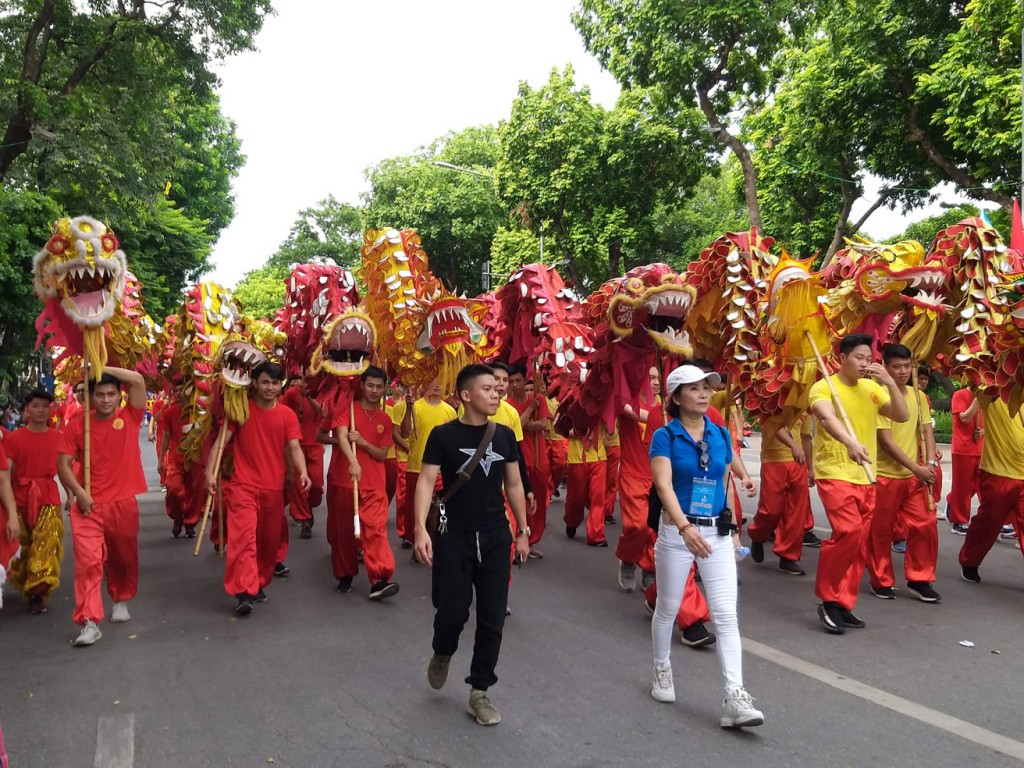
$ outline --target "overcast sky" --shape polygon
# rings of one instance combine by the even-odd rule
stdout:
[[[578,0],[520,0],[516,4],[477,0],[373,0],[291,0],[276,3],[277,15],[269,18],[257,40],[258,50],[231,58],[220,68],[222,111],[236,121],[247,161],[234,184],[237,215],[214,249],[212,279],[233,286],[246,270],[260,266],[284,239],[298,212],[331,194],[343,202],[357,203],[365,188],[363,169],[386,157],[408,154],[447,132],[507,118],[520,81],[541,86],[552,68],[573,64],[578,82],[589,86],[596,101],[611,109],[620,89],[585,50],[569,16]],[[905,223],[899,215],[882,209],[871,218],[866,228],[879,238],[903,230]],[[928,212],[915,212],[915,220]]]

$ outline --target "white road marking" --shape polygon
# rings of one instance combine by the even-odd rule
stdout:
[[[134,761],[134,714],[127,715],[102,717],[98,721],[96,750],[94,761],[94,768],[132,768]]]
[[[751,639],[742,638],[743,649],[751,654],[903,715],[940,729],[951,734],[1024,762],[1024,743],[1015,740],[963,720],[858,681]]]

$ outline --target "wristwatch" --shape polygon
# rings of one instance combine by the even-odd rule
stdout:
[[[928,464],[933,467],[938,467],[940,463],[936,460],[929,460]]]
[[[528,537],[531,535],[531,530],[529,526],[519,529],[517,536],[522,536],[524,535]]]

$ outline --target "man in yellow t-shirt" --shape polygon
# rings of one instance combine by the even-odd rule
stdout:
[[[863,627],[865,623],[852,613],[866,562],[867,543],[876,500],[875,487],[870,484],[865,465],[876,471],[877,423],[879,413],[899,423],[907,421],[909,415],[903,393],[883,366],[872,361],[874,338],[866,334],[852,334],[840,340],[838,373],[814,383],[809,392],[809,409],[819,423],[814,438],[814,466],[816,485],[832,529],[831,537],[822,543],[816,578],[816,594],[822,601],[818,613],[824,629],[831,634],[842,634],[846,627]],[[849,419],[853,433],[847,430],[832,400],[829,379]]]
[[[980,503],[978,513],[971,521],[959,557],[963,579],[976,584],[981,581],[978,568],[999,535],[1008,513],[1014,517],[1018,535],[1024,530],[1024,410],[1011,417],[1006,403],[999,399],[991,400],[980,395],[985,425],[985,433],[980,464],[979,497]],[[1018,538],[1021,547],[1024,552],[1024,540]]]
[[[593,434],[585,437],[570,435],[568,448],[567,489],[564,511],[564,521],[566,525],[566,534],[570,539],[575,537],[577,529],[583,521],[585,508],[589,508],[589,513],[586,517],[587,542],[589,546],[606,547],[604,506],[606,495],[606,483],[605,476],[607,455],[599,426]]]
[[[800,414],[793,424],[787,425],[783,416],[767,421],[762,432],[761,455],[761,488],[757,511],[747,531],[751,541],[751,555],[754,562],[762,562],[764,558],[764,545],[774,532],[773,554],[779,558],[778,570],[789,575],[804,575],[805,571],[799,564],[807,521],[811,511],[807,457],[803,447],[803,438],[810,436],[809,414]]]
[[[400,436],[400,429],[401,419],[395,420],[395,403],[403,401],[405,397],[405,388],[397,382],[393,387],[394,398],[392,404],[385,404],[385,411],[392,420],[393,427],[392,431],[393,441],[385,463],[388,500],[389,504],[394,498],[396,513],[396,530],[400,539],[406,539],[405,526],[406,472],[407,468],[409,443]]]
[[[553,498],[560,498],[559,486],[567,477],[568,440],[554,429],[554,421],[558,408],[558,402],[553,396],[547,398],[548,411],[552,417],[546,435],[546,440],[549,457],[550,472],[549,477],[549,495]]]
[[[406,486],[406,495],[404,507],[404,538],[401,545],[404,550],[413,547],[412,536],[415,530],[414,505],[415,488],[422,464],[422,459],[427,438],[434,427],[450,422],[456,418],[456,411],[442,400],[440,387],[436,378],[427,387],[420,399],[413,399],[412,392],[408,392],[403,400],[396,403],[393,410],[392,419],[397,437],[408,442],[409,450],[405,476]]]
[[[883,359],[886,370],[902,390],[908,407],[908,420],[897,424],[881,414],[878,420],[878,477],[875,510],[869,535],[867,568],[872,592],[879,599],[895,599],[891,542],[897,517],[901,515],[907,527],[904,573],[909,591],[923,602],[936,603],[941,598],[933,588],[938,550],[938,536],[935,515],[928,507],[928,495],[936,481],[934,440],[931,413],[926,398],[907,384],[916,372],[911,350],[901,344],[889,344],[883,350]],[[921,423],[924,431],[924,453],[922,457],[919,443]]]

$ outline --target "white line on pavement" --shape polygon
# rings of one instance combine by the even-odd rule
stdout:
[[[1018,741],[957,718],[842,675],[759,642],[743,637],[743,649],[749,653],[858,697],[987,748],[994,750],[1024,762],[1024,743]]]
[[[94,761],[94,768],[132,768],[134,761],[134,714],[127,715],[102,717],[98,721],[96,750]]]

